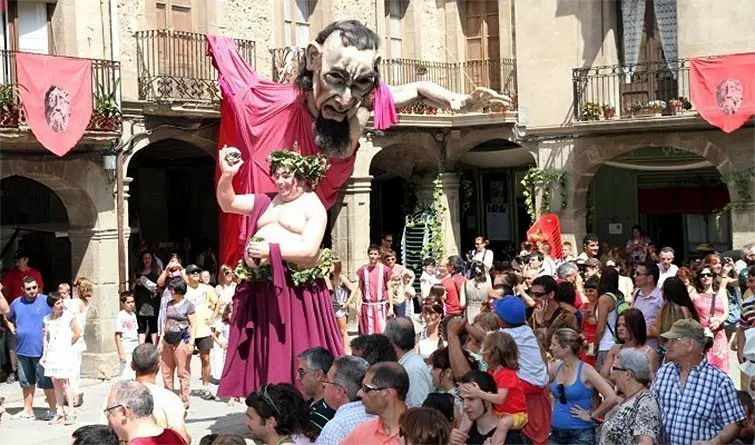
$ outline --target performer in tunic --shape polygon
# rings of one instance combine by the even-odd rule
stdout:
[[[239,151],[234,148],[225,148],[220,151],[219,162],[221,173],[217,189],[217,200],[222,211],[250,216],[244,254],[235,271],[239,283],[234,296],[227,354],[218,392],[219,397],[248,395],[265,383],[294,383],[296,374],[298,354],[311,347],[322,346],[337,356],[343,355],[342,338],[334,316],[331,299],[324,278],[330,270],[330,251],[320,249],[327,221],[325,207],[313,191],[327,168],[327,161],[321,156],[303,156],[295,151],[275,151],[270,153],[268,174],[275,179],[277,195],[252,194],[236,195],[231,182],[242,164]]]
[[[226,145],[238,147],[246,163],[234,180],[238,193],[269,193],[276,190],[276,183],[267,173],[267,158],[271,150],[291,146],[297,141],[302,155],[322,154],[329,159],[330,168],[315,192],[327,208],[334,204],[339,190],[352,173],[360,137],[373,109],[375,129],[382,130],[397,122],[396,109],[421,100],[432,106],[464,112],[485,107],[493,109],[510,106],[510,99],[489,89],[478,88],[470,95],[454,93],[428,81],[396,86],[380,84],[378,68],[380,59],[377,53],[379,39],[375,33],[357,20],[346,20],[332,23],[319,33],[304,51],[295,84],[281,84],[265,79],[247,65],[231,39],[208,35],[208,49],[218,71],[218,79],[223,94],[219,147]],[[246,241],[244,237],[251,223],[249,213],[240,216],[220,214],[220,263],[233,264],[241,257]]]

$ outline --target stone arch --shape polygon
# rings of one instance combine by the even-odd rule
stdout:
[[[568,176],[572,196],[569,197],[569,208],[574,209],[585,208],[588,188],[599,168],[607,161],[612,160],[626,153],[642,148],[655,147],[661,150],[680,150],[695,153],[706,160],[719,171],[722,176],[728,176],[733,172],[732,164],[727,151],[699,132],[673,132],[664,134],[660,133],[651,133],[635,135],[610,136],[575,140],[563,168]],[[546,164],[551,163],[545,160]],[[734,192],[730,189],[730,194]]]
[[[421,154],[423,159],[434,159],[440,162],[440,152],[438,148],[438,144],[433,135],[427,132],[420,132],[416,133],[399,133],[375,138],[371,141],[362,144],[357,154],[353,176],[362,177],[369,176],[369,172],[375,159],[381,152],[386,151],[386,153],[402,149]]]
[[[67,215],[68,222],[70,229],[93,229],[97,223],[98,213],[93,199],[85,189],[69,180],[60,172],[54,170],[55,166],[61,167],[63,162],[37,162],[25,160],[6,160],[0,175],[0,180],[13,176],[19,176],[33,180],[45,186],[62,201]]]
[[[177,128],[164,126],[159,126],[154,129],[142,129],[142,132],[136,134],[131,146],[126,155],[124,169],[127,170],[130,162],[140,151],[153,145],[158,142],[171,139],[180,141],[196,147],[207,153],[214,158],[217,152],[217,138],[211,139],[203,137],[199,131],[182,130]]]

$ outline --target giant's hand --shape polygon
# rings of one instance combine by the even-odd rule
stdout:
[[[231,176],[235,176],[244,162],[241,156],[241,152],[235,147],[225,146],[220,150],[218,158],[220,170],[222,175]]]
[[[512,104],[511,98],[505,95],[484,87],[477,87],[470,95],[461,95],[451,100],[451,109],[455,111],[467,112],[480,110],[484,108],[488,108],[492,111],[502,111],[505,109],[510,109]]]

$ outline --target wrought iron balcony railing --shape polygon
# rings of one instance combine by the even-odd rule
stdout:
[[[179,101],[217,102],[222,98],[217,80],[217,73],[207,52],[205,34],[167,30],[148,30],[136,32],[137,48],[137,68],[139,99],[158,102]],[[234,39],[240,53],[247,63],[254,67],[256,54],[255,41]]]
[[[462,93],[468,93],[478,86],[490,88],[504,93],[510,96],[515,104],[517,93],[515,61],[511,59],[491,60],[477,60],[461,62],[432,62],[410,59],[389,59],[381,61],[379,69],[382,81],[391,85],[401,85],[414,82],[425,81],[434,82],[447,89]],[[303,48],[282,48],[270,50],[272,54],[272,68],[273,80],[282,83],[292,82],[297,77],[303,54]]]
[[[628,65],[612,65],[572,69],[574,103],[574,115],[577,121],[626,118],[650,115],[654,116],[679,115],[692,108],[689,102],[689,59],[680,59],[673,61],[666,61],[638,63],[632,71]]]
[[[116,61],[100,59],[90,59],[92,66],[92,75],[93,111],[88,130],[99,131],[119,131],[121,122],[121,115],[119,99],[120,95],[121,81],[120,63]],[[16,57],[20,52],[16,51],[0,50],[0,118],[0,128],[16,128],[25,123],[17,80]]]

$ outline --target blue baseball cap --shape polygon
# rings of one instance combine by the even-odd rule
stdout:
[[[494,302],[493,309],[497,316],[510,325],[523,325],[526,321],[526,309],[522,300],[518,297],[510,295]]]

